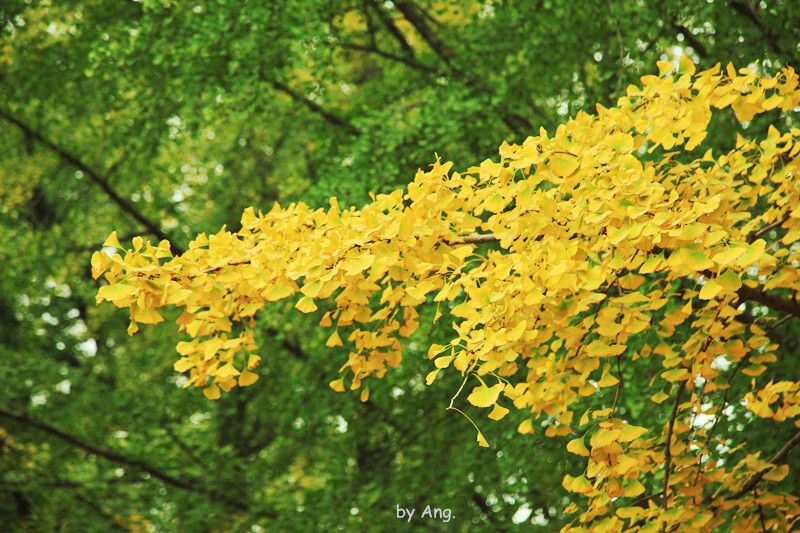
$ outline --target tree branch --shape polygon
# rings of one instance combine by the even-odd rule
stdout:
[[[348,133],[355,136],[360,135],[360,131],[346,120],[331,112],[324,109],[320,105],[305,97],[299,94],[286,85],[276,80],[269,80],[261,73],[260,79],[269,83],[276,89],[286,94],[295,101],[305,106],[311,111],[320,115],[328,122],[343,129]]]
[[[395,39],[406,54],[411,57],[414,57],[415,53],[414,49],[410,45],[404,35],[394,23],[392,19],[382,6],[376,4],[383,2],[377,2],[373,0],[371,4],[381,21]]]
[[[345,42],[338,43],[344,48],[376,54],[391,60],[403,63],[413,68],[430,73],[438,73],[437,69],[421,63],[409,57],[398,56],[388,52],[379,49],[375,46],[366,46]]]
[[[85,441],[78,437],[43,422],[35,420],[23,414],[14,413],[0,408],[0,416],[11,419],[49,434],[90,454],[143,471],[171,486],[191,492],[204,494],[215,500],[221,501],[235,508],[245,511],[249,510],[249,506],[246,502],[233,498],[222,492],[204,487],[208,484],[205,480],[194,478],[176,477],[150,464],[140,460],[127,457],[115,451],[101,447]],[[276,518],[275,513],[264,513],[271,518]]]
[[[683,36],[686,41],[700,57],[704,59],[708,57],[708,52],[706,46],[696,38],[696,36],[686,27],[680,24],[674,23],[671,25],[677,33]]]
[[[454,57],[454,53],[429,26],[425,20],[423,15],[419,13],[416,6],[410,0],[395,0],[394,4],[397,8],[417,31],[440,58],[449,66]]]
[[[669,482],[671,467],[671,440],[673,433],[675,420],[676,420],[682,393],[685,387],[685,381],[681,381],[678,387],[669,422],[665,443],[665,463],[664,486],[662,492],[663,496],[662,505],[666,512],[669,504],[668,499]]]
[[[741,489],[735,493],[725,498],[727,499],[738,499],[754,489],[766,473],[773,469],[771,466],[760,471],[747,481]],[[795,446],[800,442],[800,432],[798,432],[777,452],[769,462],[773,465],[776,465],[784,460]]]
[[[99,186],[114,203],[146,228],[148,232],[160,240],[167,240],[174,255],[182,255],[184,251],[153,221],[144,216],[134,204],[121,196],[112,188],[107,179],[77,156],[48,138],[40,132],[35,130],[25,122],[11,115],[5,109],[0,109],[0,117],[15,125],[27,135],[57,154],[65,161],[83,172],[94,183]]]
[[[738,13],[755,25],[761,32],[764,38],[771,49],[789,63],[796,63],[798,59],[795,53],[791,49],[786,50],[777,37],[771,30],[769,25],[765,24],[759,13],[755,8],[751,6],[747,0],[735,0],[729,2],[730,6]]]

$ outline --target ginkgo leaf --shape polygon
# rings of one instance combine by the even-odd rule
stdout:
[[[505,201],[502,196],[498,194],[494,194],[485,201],[484,205],[485,209],[491,212],[496,213],[501,212],[505,205]]]
[[[213,384],[203,389],[203,393],[208,399],[212,400],[219,399],[221,395],[220,390],[217,384]]]
[[[339,378],[341,379],[330,381],[329,386],[335,391],[340,392],[344,392],[345,390],[344,382],[344,378]]]
[[[340,338],[338,332],[338,328],[330,335],[326,342],[326,347],[342,346],[343,344]]]
[[[591,454],[585,444],[585,436],[578,438],[572,440],[567,443],[566,449],[572,453],[578,455],[587,457]]]
[[[234,365],[230,363],[226,363],[226,364],[219,368],[216,374],[217,378],[227,378],[239,375],[240,373],[234,366]]]
[[[592,486],[583,474],[575,478],[574,478],[569,488],[573,492],[584,494],[589,494],[594,490]]]
[[[594,433],[590,439],[590,445],[594,448],[601,448],[609,445],[617,441],[621,433],[620,430],[605,429],[601,429]]]
[[[427,385],[431,385],[435,380],[440,370],[439,368],[428,373],[426,377],[426,383]]]
[[[748,246],[744,253],[737,259],[737,265],[743,268],[749,266],[760,258],[764,252],[767,243],[762,239],[758,239]]]
[[[477,436],[477,441],[480,447],[489,447],[489,443],[486,440],[480,431],[478,431]]]
[[[700,271],[708,269],[714,266],[714,263],[710,260],[702,253],[698,251],[684,247],[679,249],[679,256],[682,263],[683,264],[696,271]]]
[[[495,403],[492,412],[487,416],[493,420],[499,420],[505,416],[509,411],[509,410],[501,406],[497,403]]]
[[[189,369],[195,366],[195,365],[188,357],[184,357],[174,363],[173,367],[175,371],[180,372],[184,372]]]
[[[295,291],[290,287],[286,285],[279,285],[277,284],[270,287],[262,292],[262,296],[268,301],[277,301],[292,295]]]
[[[483,384],[474,388],[472,393],[468,396],[467,400],[473,405],[477,407],[487,407],[495,403],[503,389],[503,384],[499,384],[489,387]]]
[[[619,436],[619,442],[629,442],[633,441],[637,439],[649,431],[647,428],[625,424],[623,427]]]
[[[363,402],[367,402],[369,398],[369,392],[370,394],[369,388],[367,385],[362,391],[360,395],[360,401]]]
[[[742,284],[738,274],[734,271],[730,269],[726,269],[715,281],[726,291],[731,292],[736,292],[741,288]]]
[[[113,231],[102,245],[104,247],[114,247],[120,249],[124,247],[119,243],[117,235],[117,231]]]
[[[645,487],[636,479],[630,479],[625,486],[624,491],[624,495],[627,497],[635,497],[645,492]]]
[[[706,281],[700,291],[699,296],[700,299],[707,300],[713,299],[717,294],[723,290],[723,287],[718,284],[712,279]]]
[[[129,284],[117,283],[118,284],[102,286],[98,291],[98,294],[102,300],[115,301],[120,300],[128,297],[138,290],[138,288]]]
[[[728,264],[744,254],[747,248],[743,247],[733,247],[733,246],[722,252],[720,252],[713,256],[712,261],[718,264],[723,265]]]
[[[247,386],[252,384],[259,379],[259,375],[244,368],[239,376],[238,381],[240,386]]]
[[[553,157],[550,161],[551,168],[557,177],[566,177],[570,175],[579,167],[580,163],[577,157]]]
[[[306,296],[302,296],[295,306],[300,311],[305,313],[309,313],[317,310],[318,308],[314,302],[313,299]]]

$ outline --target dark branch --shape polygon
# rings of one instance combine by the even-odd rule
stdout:
[[[288,95],[295,101],[305,106],[311,111],[320,115],[328,122],[347,131],[350,135],[358,136],[361,132],[354,126],[344,119],[323,108],[318,104],[294,91],[286,85],[276,80],[267,80],[262,74],[262,80],[267,81],[276,89]]]
[[[403,63],[413,68],[430,73],[438,73],[437,69],[421,63],[409,57],[402,57],[379,49],[375,46],[365,46],[352,43],[341,42],[341,47],[376,54],[391,60]]]
[[[390,15],[380,5],[376,5],[376,1],[371,4],[381,21],[398,43],[406,55],[413,57],[415,54],[414,50],[408,42],[404,35],[394,23]],[[384,2],[380,2],[381,5]]]
[[[747,481],[741,489],[735,493],[725,498],[727,499],[737,499],[743,496],[756,487],[766,473],[770,471],[774,467],[769,467],[760,471]],[[769,462],[773,465],[777,465],[785,459],[791,451],[800,441],[800,431],[793,436]]]
[[[417,31],[440,58],[449,66],[454,57],[454,53],[428,25],[423,14],[419,12],[416,6],[410,0],[395,0],[394,4],[397,8]]]
[[[167,240],[170,244],[173,254],[178,255],[183,254],[183,249],[174,243],[164,231],[153,221],[144,216],[135,205],[121,196],[112,188],[107,179],[77,156],[48,138],[40,132],[35,130],[25,122],[11,115],[4,110],[0,108],[0,117],[12,123],[22,130],[26,136],[29,136],[59,155],[63,160],[82,171],[91,181],[100,187],[113,202],[146,228],[148,232],[160,240]]]
[[[207,481],[195,478],[176,477],[150,464],[140,460],[127,457],[115,451],[98,446],[43,422],[35,420],[23,414],[13,413],[0,408],[0,416],[8,418],[45,432],[90,454],[143,471],[169,485],[191,492],[204,494],[216,500],[222,501],[235,508],[245,511],[249,510],[247,503],[238,499],[232,498],[226,494],[215,490],[206,488]],[[275,519],[275,514],[268,513],[264,515]]]
[[[665,511],[667,510],[668,504],[669,479],[672,466],[671,461],[671,440],[674,430],[674,424],[676,420],[682,394],[685,387],[685,382],[681,381],[678,387],[669,422],[665,443],[665,463],[664,486],[662,491],[663,497],[662,504]]]
[[[704,59],[708,57],[708,51],[705,45],[697,39],[695,35],[691,31],[691,30],[681,24],[673,23],[673,27],[679,35],[683,35],[685,40],[694,50],[700,57]]]

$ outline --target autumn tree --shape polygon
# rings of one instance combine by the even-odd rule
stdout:
[[[476,426],[478,444],[489,446],[480,429],[486,422],[467,416],[464,405],[491,409],[488,418],[501,421],[512,407],[530,414],[516,429],[524,436],[544,424],[547,437],[568,437],[567,450],[586,459],[585,469],[563,478],[564,489],[583,496],[565,509],[577,517],[565,530],[614,531],[737,530],[788,529],[800,516],[797,495],[782,492],[780,482],[790,473],[786,458],[800,439],[798,432],[779,450],[762,450],[742,432],[735,441],[715,434],[730,405],[743,405],[752,416],[800,427],[800,384],[790,376],[766,380],[765,371],[779,359],[780,344],[768,336],[777,319],[741,320],[745,306],[755,303],[786,315],[782,320],[800,316],[800,307],[792,296],[797,288],[799,129],[782,132],[772,126],[762,140],[737,137],[731,150],[719,154],[703,146],[713,115],[730,108],[741,123],[772,109],[791,111],[800,103],[797,74],[790,67],[769,78],[730,65],[696,73],[692,61],[681,57],[679,68],[660,62],[660,76],[646,76],[611,108],[598,106],[596,114],[580,113],[551,135],[543,130],[519,144],[502,144],[499,161],[488,160],[461,173],[438,161],[404,190],[378,196],[362,209],[343,208],[332,198],[328,209],[313,210],[301,203],[263,213],[245,209],[239,233],[200,234],[181,256],[173,257],[167,240],[155,246],[137,237],[123,255],[93,254],[92,275],[107,279],[96,298],[130,310],[130,334],[141,324],[159,324],[165,305],[184,309],[177,322],[188,339],[179,343],[175,370],[190,373],[185,385],[200,386],[211,400],[234,387],[254,384],[261,355],[254,336],[255,317],[272,302],[297,296],[296,308],[307,314],[318,310],[317,301],[334,301],[319,323],[332,329],[326,346],[347,344],[349,354],[331,388],[338,391],[361,389],[361,402],[369,399],[369,383],[402,362],[400,337],[409,337],[419,328],[419,306],[436,306],[434,320],[455,318],[450,343],[430,345],[428,386],[442,373],[455,372],[464,379],[447,406]],[[638,413],[624,413],[616,407],[624,395],[647,395],[651,404]],[[646,391],[625,386],[633,375],[650,379]],[[738,374],[751,379],[747,389],[731,386]],[[731,463],[729,451],[743,447],[744,458]],[[123,250],[114,233],[103,245]]]
[[[450,310],[464,298],[414,306],[419,329],[408,337],[397,336],[404,360],[380,379],[367,378],[368,401],[332,392],[328,383],[341,377],[351,387],[353,374],[336,374],[355,346],[350,325],[337,328],[343,346],[325,346],[334,330],[316,324],[337,307],[333,298],[313,298],[319,310],[305,314],[294,308],[298,296],[265,303],[250,328],[261,355],[256,384],[208,400],[199,388],[180,389],[192,373],[173,370],[175,344],[192,338],[172,327],[148,327],[130,337],[128,314],[94,301],[104,278],[92,279],[89,260],[114,229],[127,248],[133,237],[170,242],[170,253],[180,257],[198,233],[239,232],[242,211],[305,203],[313,213],[336,195],[341,206],[363,206],[380,195],[407,188],[416,170],[439,157],[461,170],[496,154],[500,141],[520,145],[542,127],[552,135],[568,116],[614,106],[628,85],[657,72],[656,63],[688,55],[700,71],[731,62],[768,78],[799,62],[800,14],[792,0],[597,2],[418,0],[395,1],[170,2],[158,0],[0,1],[0,348],[0,531],[332,531],[393,531],[557,530],[575,518],[562,510],[580,498],[561,487],[565,474],[578,477],[588,458],[568,452],[566,444],[586,430],[577,426],[583,408],[607,408],[614,386],[582,398],[569,435],[549,439],[550,414],[536,419],[502,395],[498,403],[510,411],[495,423],[466,400],[478,383],[472,373],[452,405],[474,420],[490,447],[473,446],[476,428],[448,405],[465,380],[450,364],[427,386],[424,377],[437,368],[425,356],[431,344],[448,346],[455,337]],[[768,462],[794,437],[795,426],[755,416],[739,399],[752,389],[750,375],[714,364],[731,385],[724,417],[718,418],[712,435],[731,444],[712,453],[734,466],[754,450],[737,446],[744,430]],[[800,370],[794,341],[800,330],[781,307],[749,299],[735,321],[761,326],[780,356],[757,377],[758,382],[795,380]],[[776,107],[741,124],[730,109],[716,110],[701,149],[727,154],[737,133],[748,139],[767,139],[770,125],[783,133],[797,126],[795,116]],[[661,365],[650,355],[651,369],[637,373],[623,366],[624,387],[616,399],[615,416],[655,432],[669,414],[642,393]],[[395,506],[423,508],[428,503],[452,509],[452,521],[396,521]],[[468,272],[486,255],[508,250],[486,236],[466,258]],[[692,320],[686,319],[664,343],[678,346],[692,334]],[[761,235],[767,254],[786,231],[775,227]],[[800,477],[787,475],[779,485],[788,494],[800,494]],[[747,210],[754,217],[771,208],[762,195]],[[627,344],[632,351],[654,341],[642,331]],[[685,277],[668,295],[671,302],[693,286]],[[170,323],[183,309],[167,306],[156,309]],[[643,163],[662,161],[659,149],[635,156]],[[686,165],[703,154],[677,154],[671,159]],[[521,438],[516,428],[528,420],[535,432]],[[791,302],[791,293],[770,287],[766,292]],[[403,304],[394,319],[406,323]],[[640,476],[650,495],[654,481]],[[371,313],[382,306],[374,294]],[[491,374],[478,374],[492,388]]]

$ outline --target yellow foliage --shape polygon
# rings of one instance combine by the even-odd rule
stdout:
[[[139,323],[158,323],[163,305],[184,308],[177,326],[191,338],[179,344],[176,371],[190,372],[190,381],[213,400],[235,385],[246,386],[258,379],[235,356],[257,350],[251,321],[267,302],[297,297],[296,308],[305,313],[317,312],[316,300],[333,299],[336,309],[323,314],[321,327],[350,327],[348,360],[330,388],[344,392],[347,377],[355,390],[370,376],[380,377],[401,361],[401,340],[419,328],[417,307],[429,301],[456,319],[452,341],[427,353],[434,362],[425,382],[432,385],[439,372],[461,372],[466,382],[491,373],[504,381],[490,387],[480,381],[466,400],[475,407],[494,407],[489,417],[498,421],[509,411],[497,404],[502,393],[530,416],[517,427],[521,434],[533,433],[533,421],[548,416],[547,435],[569,435],[572,413],[587,410],[587,397],[611,393],[606,406],[580,418],[591,430],[590,451],[583,438],[570,440],[566,449],[588,459],[585,473],[564,479],[565,489],[587,496],[585,510],[575,519],[592,531],[676,530],[710,531],[719,524],[715,513],[729,511],[745,517],[756,504],[754,498],[734,504],[728,499],[757,475],[775,483],[788,473],[776,468],[763,475],[754,462],[733,471],[703,455],[715,441],[691,427],[692,413],[722,413],[705,391],[726,387],[712,363],[720,357],[741,365],[741,372],[755,379],[745,407],[756,415],[782,421],[800,416],[798,382],[756,386],[757,379],[775,359],[764,331],[756,324],[747,329],[738,320],[740,302],[753,301],[800,317],[799,305],[776,295],[800,289],[797,243],[800,238],[800,128],[782,132],[772,126],[764,140],[738,138],[727,154],[701,148],[699,159],[680,158],[703,144],[712,114],[729,107],[742,122],[768,110],[792,111],[800,102],[797,73],[787,68],[771,79],[720,65],[700,73],[683,57],[676,72],[671,63],[658,63],[659,76],[646,76],[610,109],[599,106],[595,115],[580,112],[551,135],[543,130],[518,144],[502,143],[499,162],[488,160],[459,174],[438,160],[426,171],[420,170],[406,190],[380,195],[362,209],[342,209],[333,198],[329,208],[312,210],[302,202],[264,212],[246,209],[239,234],[200,235],[183,256],[172,258],[164,242],[156,248],[139,240],[121,254],[92,256],[92,274],[107,279],[96,299],[131,309],[131,333]],[[652,409],[665,414],[663,426],[644,428],[618,418],[616,397],[627,393],[651,399]],[[797,499],[774,498],[769,486],[759,489],[759,504],[790,520],[800,516]],[[622,376],[642,367],[649,373],[650,390],[626,390]],[[661,495],[662,504],[630,505],[644,492]],[[697,493],[698,479],[721,488],[705,497]],[[667,344],[678,327],[689,335],[680,346]],[[336,329],[325,343],[332,348],[344,344]],[[350,11],[340,23],[356,27],[362,22]],[[779,240],[765,241],[771,229],[784,233]],[[492,249],[480,256],[475,246],[489,242]],[[123,250],[114,233],[105,244]],[[628,347],[633,340],[644,347],[633,353]],[[647,154],[666,152],[654,162]],[[478,444],[489,446],[479,430]],[[646,527],[631,525],[647,517]]]

